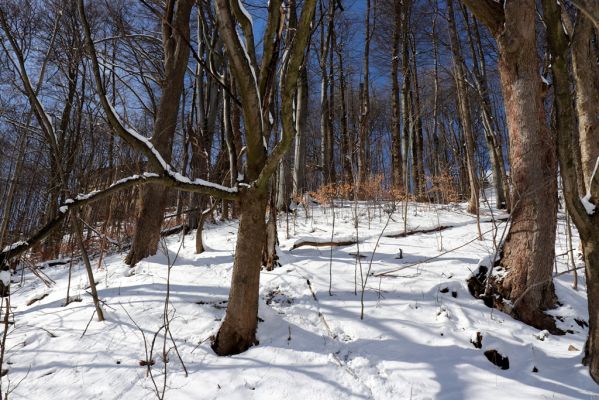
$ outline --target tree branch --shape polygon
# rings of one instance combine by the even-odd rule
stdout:
[[[6,261],[22,254],[45,239],[55,230],[60,227],[63,222],[70,211],[94,203],[120,191],[128,188],[150,184],[159,184],[184,191],[207,194],[220,198],[233,200],[237,198],[237,188],[230,189],[206,182],[197,180],[192,182],[183,178],[176,179],[170,176],[161,175],[154,173],[145,173],[141,175],[134,175],[120,180],[114,183],[105,189],[93,191],[89,193],[77,195],[74,199],[68,199],[60,206],[58,215],[34,234],[28,240],[15,243],[4,248],[0,253],[0,266]]]
[[[299,77],[300,69],[303,63],[304,54],[310,35],[310,26],[315,12],[316,0],[306,0],[301,14],[299,23],[283,67],[283,76],[281,82],[281,104],[282,126],[283,133],[281,141],[277,144],[267,161],[258,178],[255,183],[255,187],[266,187],[271,176],[276,169],[280,161],[291,145],[296,134],[294,119],[293,102]]]
[[[160,183],[166,186],[175,187],[181,190],[207,194],[220,198],[227,199],[233,199],[237,198],[237,188],[231,188],[198,179],[191,180],[178,173],[167,163],[148,138],[143,136],[131,128],[126,127],[107,98],[104,86],[102,82],[98,60],[94,45],[91,36],[91,32],[85,12],[83,0],[79,0],[78,4],[82,24],[84,31],[87,46],[89,51],[92,64],[92,68],[100,101],[111,126],[117,134],[134,148],[144,154],[152,166],[158,171],[162,171]]]
[[[590,19],[594,24],[597,29],[599,29],[599,2],[596,0],[570,0],[570,2]]]

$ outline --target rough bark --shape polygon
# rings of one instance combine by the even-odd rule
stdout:
[[[557,193],[555,139],[547,128],[539,72],[535,31],[535,0],[517,1],[507,0],[503,7],[492,1],[480,1],[464,0],[480,20],[486,23],[495,36],[499,50],[499,68],[510,142],[511,173],[513,186],[512,200],[512,222],[504,244],[501,264],[507,271],[507,275],[495,288],[505,298],[511,300],[512,309],[505,309],[524,322],[536,327],[556,332],[555,322],[542,311],[554,305],[555,299],[552,277],[556,223]]]

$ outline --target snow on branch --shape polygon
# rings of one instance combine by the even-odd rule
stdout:
[[[45,239],[55,230],[61,226],[69,212],[103,199],[119,191],[127,188],[149,184],[159,184],[185,191],[210,194],[220,198],[234,199],[237,193],[237,188],[227,188],[208,182],[200,180],[192,181],[184,177],[179,176],[161,175],[154,173],[145,173],[143,174],[130,176],[119,180],[104,189],[97,190],[84,194],[80,194],[72,198],[68,199],[60,206],[58,215],[25,241],[20,241],[5,247],[0,253],[0,266],[7,260],[20,255],[27,251]]]
[[[154,169],[162,172],[151,178],[159,179],[160,183],[186,191],[202,193],[225,199],[234,199],[237,192],[237,188],[232,188],[199,179],[191,180],[177,172],[167,163],[149,139],[137,132],[122,121],[119,115],[107,98],[102,82],[97,54],[91,36],[91,31],[85,13],[83,1],[79,1],[79,8],[86,41],[92,64],[92,68],[100,101],[110,124],[117,134],[134,148],[144,154]],[[147,179],[149,174],[145,174]]]

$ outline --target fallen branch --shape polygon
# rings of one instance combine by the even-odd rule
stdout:
[[[401,238],[413,235],[422,233],[423,234],[437,232],[445,230],[453,227],[455,226],[436,226],[438,227],[428,229],[418,230],[413,230],[396,234],[391,234],[385,235],[382,237],[389,238]]]
[[[356,240],[332,241],[323,241],[305,240],[301,240],[296,242],[290,250],[291,251],[300,247],[306,246],[321,247],[326,247],[330,246],[334,247],[347,246],[356,244],[359,242]]]
[[[456,247],[441,253],[435,256],[427,258],[419,262],[407,265],[401,267],[386,271],[375,274],[372,275],[376,277],[385,276],[389,276],[394,277],[394,275],[390,275],[394,272],[413,267],[419,265],[427,263],[442,256],[464,247],[480,239],[478,235],[473,239],[468,241]],[[493,228],[484,232],[480,235],[483,236],[488,233],[492,232],[496,228]]]

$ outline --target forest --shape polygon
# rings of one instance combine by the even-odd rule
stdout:
[[[599,166],[599,0],[0,0],[0,399],[92,398],[97,399],[382,399],[590,399],[599,396]]]

